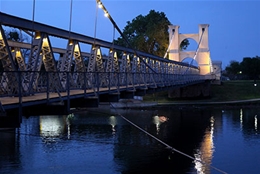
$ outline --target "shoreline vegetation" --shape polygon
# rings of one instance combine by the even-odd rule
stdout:
[[[241,106],[252,106],[259,105],[260,103],[260,81],[254,80],[234,80],[230,81],[225,81],[220,85],[211,85],[210,90],[211,92],[210,97],[191,98],[181,99],[172,99],[168,98],[168,92],[164,91],[154,94],[147,95],[143,97],[143,102],[157,102],[159,106],[160,105],[216,105]]]

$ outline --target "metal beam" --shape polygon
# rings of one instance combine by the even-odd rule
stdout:
[[[153,55],[143,52],[135,50],[131,48],[123,47],[124,46],[114,45],[113,43],[102,40],[76,33],[68,31],[69,30],[60,29],[52,26],[29,20],[14,16],[0,12],[0,23],[3,25],[30,31],[39,31],[45,33],[46,33],[50,36],[54,36],[59,38],[68,39],[72,39],[77,41],[80,42],[93,45],[95,42],[95,45],[106,48],[111,48],[113,44],[113,49],[122,51],[133,54],[137,53],[139,55],[137,56],[148,57],[157,60],[165,62],[173,62],[176,64],[187,66],[187,64],[185,63],[174,61],[169,60],[158,56]]]

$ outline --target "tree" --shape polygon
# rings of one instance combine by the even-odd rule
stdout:
[[[242,72],[248,76],[248,78],[254,80],[252,79],[257,79],[260,73],[260,68],[259,70],[260,64],[260,60],[258,56],[256,57],[252,57],[254,58],[248,57],[243,58],[243,60],[240,64]]]
[[[124,36],[126,37],[132,47],[135,49],[142,51],[162,57],[163,57],[165,53],[167,50],[169,44],[169,40],[168,25],[170,25],[170,23],[166,16],[163,12],[156,12],[155,10],[151,10],[148,15],[144,16],[140,15],[133,19],[132,22],[128,21],[123,31]],[[121,36],[115,41],[116,44],[124,46],[129,46],[124,40]],[[188,40],[184,42],[183,42],[181,46],[181,47],[185,49],[188,45],[189,44]]]
[[[226,74],[232,79],[248,79],[255,80],[259,78],[260,72],[260,68],[259,70],[260,64],[260,57],[256,56],[257,57],[244,57],[242,62],[240,63],[236,61],[231,61],[229,66],[226,67]]]
[[[5,31],[5,35],[8,41],[9,40],[10,40],[18,42],[25,42],[29,43],[30,39],[28,36],[29,35],[22,34],[24,33],[17,31],[19,30],[13,29],[9,31]],[[21,49],[22,55],[24,59],[28,59],[30,50],[26,49]]]
[[[237,61],[232,60],[230,63],[230,65],[225,68],[227,69],[225,69],[227,74],[230,78],[231,79],[236,79],[237,77],[237,76],[241,71],[240,63]]]

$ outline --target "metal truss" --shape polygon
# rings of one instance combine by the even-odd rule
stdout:
[[[11,53],[11,51],[8,45],[3,28],[0,24],[0,60],[2,64],[3,68],[3,70],[7,72],[6,74],[5,72],[2,76],[1,83],[1,91],[10,94],[17,94],[18,92],[18,78],[17,73],[9,73],[8,72],[13,71],[17,71],[17,67]]]
[[[11,51],[14,59],[15,59],[18,65],[19,70],[22,71],[26,71],[26,66],[23,55],[22,54],[21,49],[19,48],[13,48]]]
[[[126,85],[126,76],[127,78],[126,73],[127,60],[127,56],[130,56],[125,53],[123,53],[120,64],[120,85]]]
[[[53,74],[48,76],[49,88],[50,91],[57,92],[59,93],[62,89],[61,83],[59,77],[57,73],[54,73],[58,71],[57,70],[51,45],[47,34],[43,33],[36,32],[35,38],[33,39],[29,60],[27,66],[27,72],[24,77],[23,81],[23,85],[24,89],[28,94],[32,94],[36,91],[38,90],[38,82],[41,68],[43,62],[46,73],[47,72],[53,72]]]
[[[42,52],[43,63],[46,71],[49,72],[53,73],[49,78],[49,89],[51,90],[60,93],[58,92],[62,91],[62,87],[58,74],[54,72],[57,72],[57,68],[56,66],[54,57],[51,45],[49,38],[47,34],[44,34],[44,36],[41,50]]]
[[[85,64],[82,56],[81,53],[80,47],[78,42],[75,42],[74,51],[73,53],[75,62],[75,66],[73,75],[73,79],[75,83],[78,87],[82,88],[84,84],[86,84],[85,72],[86,72]]]
[[[115,52],[112,48],[109,52],[108,60],[107,61],[105,70],[107,73],[106,77],[107,77],[109,85],[108,83],[109,87],[110,85],[115,86],[119,86],[117,85],[118,83],[118,76],[119,70],[118,59],[116,51]]]
[[[99,46],[97,46],[93,45],[91,49],[91,53],[89,59],[87,70],[87,83],[91,88],[95,90],[93,87],[94,83],[95,84],[99,86],[105,86],[108,84],[107,81],[105,73],[105,69],[103,63],[101,51]],[[96,73],[97,72],[99,73]]]
[[[133,79],[132,69],[131,66],[132,68],[131,63],[132,65],[129,54],[127,55],[126,64],[127,62],[126,67],[126,72],[127,76],[126,83],[127,87],[129,85],[131,85],[133,89],[135,89]]]
[[[71,40],[69,40],[67,46],[65,54],[60,54],[60,57],[58,63],[58,70],[60,71],[59,76],[61,83],[64,89],[66,88],[67,83],[68,79],[67,79],[68,77],[67,72],[68,74],[71,70],[72,60],[74,49],[75,42],[74,42]]]
[[[42,64],[42,55],[41,50],[44,34],[42,33],[37,33],[37,34],[33,40],[32,42],[29,59],[27,65],[26,70],[27,68],[27,73],[25,73],[23,81],[23,85],[25,92],[29,93],[27,94],[32,94],[34,89],[35,91],[37,87],[37,82],[39,75],[40,74],[35,72],[39,72]]]

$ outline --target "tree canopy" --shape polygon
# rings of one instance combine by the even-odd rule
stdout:
[[[242,62],[235,61],[231,61],[229,66],[226,67],[226,74],[232,78],[230,79],[238,79],[236,78],[249,79],[254,80],[259,79],[260,73],[260,57],[256,56],[257,57],[244,57]]]
[[[123,30],[123,34],[127,39],[131,46],[135,49],[142,51],[159,56],[163,57],[165,53],[167,50],[169,43],[169,38],[168,27],[171,23],[163,12],[156,12],[155,10],[151,10],[146,16],[139,15],[131,21],[127,21],[127,24]],[[124,46],[129,46],[124,40],[121,36],[115,41],[116,44]],[[189,43],[187,39],[186,41],[182,43],[181,47],[186,48]]]

